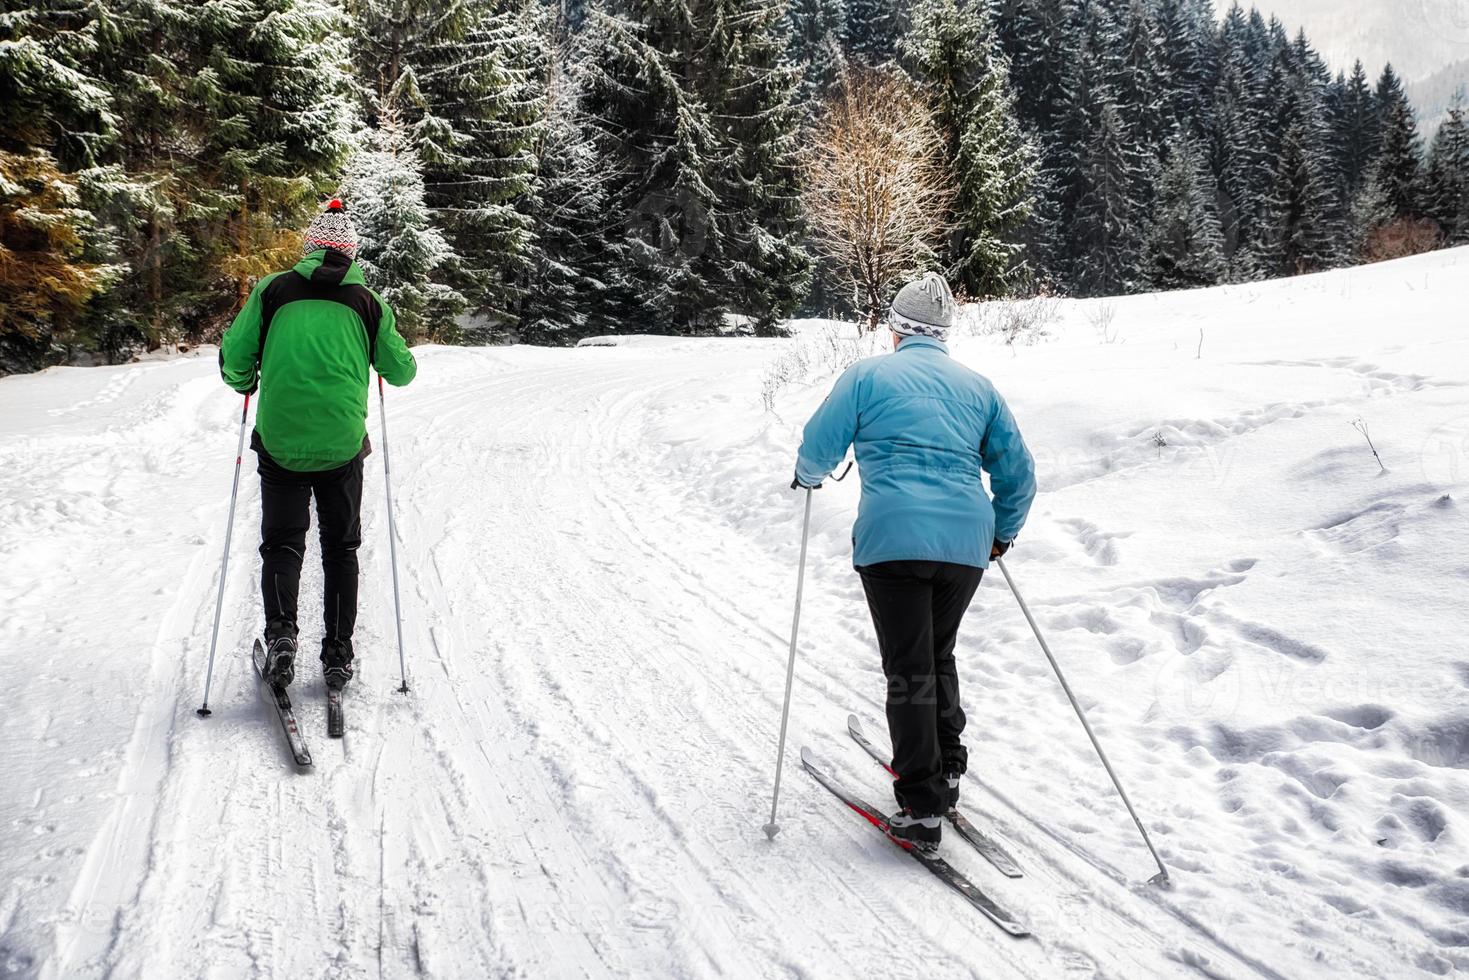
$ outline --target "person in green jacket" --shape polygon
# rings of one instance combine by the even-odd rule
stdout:
[[[416,375],[416,361],[396,328],[393,310],[367,286],[355,258],[359,245],[355,228],[341,201],[333,200],[304,233],[303,258],[292,269],[266,276],[256,286],[221,341],[220,366],[224,382],[242,394],[261,392],[251,447],[257,452],[262,498],[262,593],[266,623],[266,679],[282,689],[293,681],[298,637],[298,592],[312,497],[316,500],[324,579],[324,632],[321,657],[326,685],[339,691],[353,675],[352,637],[357,611],[360,516],[364,460],[371,450],[366,430],[370,365],[391,385],[407,385]]]

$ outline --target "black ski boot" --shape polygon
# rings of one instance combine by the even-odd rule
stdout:
[[[341,691],[354,675],[353,664],[354,655],[351,642],[347,639],[324,639],[321,658],[326,686],[333,691]]]
[[[264,677],[273,687],[283,690],[291,684],[294,678],[294,665],[297,653],[297,630],[294,625],[283,621],[273,621],[268,624],[265,636],[266,650],[265,654]]]
[[[943,818],[937,815],[929,816],[917,816],[907,807],[888,818],[888,829],[890,834],[899,841],[910,844],[918,851],[931,852],[937,850],[941,840]]]

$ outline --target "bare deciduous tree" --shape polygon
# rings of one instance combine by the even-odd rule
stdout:
[[[943,156],[943,138],[919,90],[904,78],[887,72],[864,70],[850,73],[834,93],[805,160],[807,212],[817,247],[846,273],[867,310],[868,329],[875,328],[892,285],[899,276],[932,265],[947,229],[946,219],[955,194]]]

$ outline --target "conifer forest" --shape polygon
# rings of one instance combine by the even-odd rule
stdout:
[[[68,362],[123,360],[143,351],[216,341],[257,279],[297,261],[301,230],[329,197],[341,196],[358,227],[366,279],[391,303],[410,342],[564,344],[603,333],[709,334],[735,329],[775,335],[790,316],[878,317],[899,276],[936,268],[968,299],[1047,293],[1083,297],[1267,280],[1469,242],[1469,133],[1461,106],[1427,134],[1391,65],[1331,70],[1306,35],[1238,4],[1220,16],[1207,0],[408,0],[0,0],[0,374]]]

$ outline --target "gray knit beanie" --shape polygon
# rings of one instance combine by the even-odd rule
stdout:
[[[353,259],[357,256],[359,245],[356,228],[340,199],[332,199],[324,211],[312,221],[304,235],[303,254],[327,248],[343,253]]]
[[[927,335],[943,342],[953,324],[957,305],[945,279],[939,273],[929,272],[920,279],[908,283],[900,289],[892,304],[889,320],[890,327],[901,336]]]

